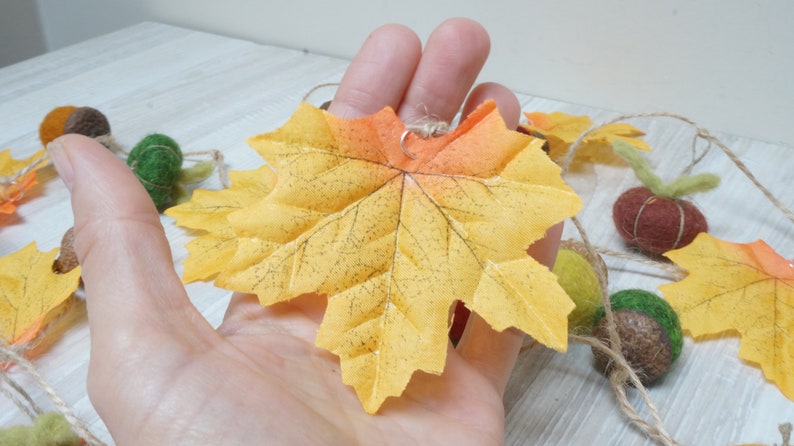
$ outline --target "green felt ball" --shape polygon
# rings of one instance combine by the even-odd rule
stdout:
[[[0,430],[0,446],[50,446],[54,445],[63,446],[78,446],[82,444],[81,440],[71,429],[70,425],[62,415],[58,413],[48,413],[38,416],[32,426],[15,426],[5,429]]]
[[[179,145],[171,138],[162,134],[152,134],[147,136],[136,145],[128,155],[127,163],[149,194],[157,208],[161,209],[169,201],[174,186],[180,176],[183,158]]]
[[[590,333],[595,322],[595,312],[601,305],[601,288],[596,274],[593,267],[587,259],[572,249],[561,248],[558,252],[553,272],[557,277],[558,282],[563,289],[574,302],[577,307],[568,315],[569,331],[582,334]]]
[[[683,346],[683,337],[678,316],[669,304],[663,299],[651,292],[639,289],[630,289],[617,292],[610,296],[610,301],[613,313],[623,310],[634,310],[643,312],[658,322],[663,328],[669,339],[672,352],[672,360],[675,361],[680,354]],[[595,317],[596,324],[604,317],[605,313],[604,308],[600,307],[596,312]]]

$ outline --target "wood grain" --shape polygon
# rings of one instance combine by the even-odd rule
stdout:
[[[95,106],[108,116],[116,140],[128,149],[149,132],[164,132],[179,141],[186,150],[221,149],[230,169],[247,170],[262,164],[261,158],[244,143],[247,137],[277,128],[290,116],[306,92],[319,83],[339,81],[348,61],[211,35],[153,23],[146,23],[0,69],[0,148],[10,148],[15,158],[29,156],[41,147],[36,132],[43,116],[57,105]],[[689,338],[672,372],[650,391],[672,436],[686,445],[719,445],[780,442],[777,425],[794,419],[794,404],[763,378],[760,370],[737,359],[738,339],[724,338],[694,344]],[[572,345],[565,355],[536,346],[519,357],[505,397],[507,445],[637,445],[654,444],[622,417],[607,381],[594,370],[589,346]],[[775,209],[717,148],[712,148],[697,170],[719,173],[724,181],[719,189],[694,197],[711,224],[711,233],[725,240],[745,243],[762,237],[784,257],[794,256],[794,225]],[[85,393],[89,340],[84,307],[80,305],[55,327],[61,334],[36,361],[43,375],[101,439],[112,441]],[[33,189],[14,215],[0,215],[0,255],[7,255],[35,240],[43,251],[55,247],[72,223],[68,192],[50,167],[40,173],[41,186]],[[580,218],[594,244],[612,249],[627,250],[611,224],[611,204],[622,191],[638,183],[625,166],[602,164],[581,164],[566,177],[586,202]],[[792,148],[730,135],[719,135],[777,197],[790,207],[794,206]],[[671,180],[689,163],[693,132],[680,122],[666,118],[636,120],[631,123],[645,131],[654,152],[647,157],[660,175]],[[611,291],[633,287],[651,290],[671,279],[662,271],[629,261],[607,257]],[[188,284],[191,299],[212,324],[218,324],[231,294],[207,283]],[[519,94],[524,111],[555,111],[589,115],[597,122],[616,116],[614,112]],[[178,271],[186,253],[184,246],[191,236],[166,217],[162,217]],[[26,417],[4,398],[0,398],[0,428],[29,422]],[[21,373],[13,372],[36,400],[47,407],[46,397]],[[333,88],[313,94],[311,102],[318,104],[331,97]],[[213,178],[202,187],[216,189],[220,183]],[[566,237],[576,237],[572,225],[566,226]]]

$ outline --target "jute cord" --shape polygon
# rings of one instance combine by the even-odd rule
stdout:
[[[34,365],[21,354],[12,348],[8,347],[3,344],[0,348],[0,361],[12,363],[21,368],[31,376],[36,384],[50,399],[58,411],[70,425],[74,432],[84,440],[89,446],[106,446],[103,442],[93,435],[84,422],[77,417],[66,402],[58,395],[50,384],[43,378]],[[3,380],[7,383],[29,403],[29,408],[18,398],[12,398],[13,402],[22,410],[32,418],[43,413],[30,396],[19,384],[15,382],[5,370],[0,370]],[[11,392],[2,392],[7,395]]]

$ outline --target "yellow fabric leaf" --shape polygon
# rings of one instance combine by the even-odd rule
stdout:
[[[449,134],[427,139],[408,133],[404,143],[417,158],[409,158],[399,144],[406,127],[390,108],[363,119],[344,120],[304,103],[281,129],[252,138],[248,141],[278,173],[276,185],[266,198],[226,215],[237,237],[237,250],[215,280],[218,285],[232,290],[257,294],[264,306],[314,292],[328,297],[327,310],[317,336],[317,344],[340,356],[344,382],[354,387],[367,412],[375,413],[387,397],[400,395],[416,369],[440,375],[446,361],[450,308],[460,299],[500,330],[514,325],[560,351],[567,347],[567,314],[574,307],[550,271],[525,255],[528,245],[543,237],[550,226],[576,213],[582,203],[560,177],[558,167],[541,151],[539,140],[507,129],[493,102],[487,102]]]
[[[527,130],[539,133],[547,138],[550,148],[550,155],[553,159],[558,161],[564,157],[570,147],[580,135],[592,127],[593,123],[588,116],[580,116],[570,115],[560,112],[545,113],[541,112],[528,112],[524,114],[529,121],[521,126]],[[626,123],[613,123],[605,126],[589,134],[583,141],[577,152],[577,158],[582,157],[591,159],[595,161],[604,160],[613,155],[611,149],[613,140],[622,140],[641,150],[650,151],[649,145],[643,140],[636,138],[645,135],[642,131]]]
[[[759,365],[768,379],[774,382],[789,399],[794,400],[794,343],[790,335],[794,332],[794,263],[782,257],[761,240],[746,244],[739,244],[723,241],[702,232],[686,247],[668,252],[666,256],[688,271],[688,276],[679,282],[661,286],[660,290],[678,314],[683,328],[695,338],[727,332],[741,335],[739,357]]]
[[[37,169],[42,166],[47,152],[43,149],[28,158],[20,160],[13,159],[9,149],[0,151],[0,213],[10,214],[16,210],[15,202],[19,201],[24,196],[24,192],[31,187],[36,184],[35,178]],[[27,172],[22,172],[27,169]]]
[[[227,218],[230,213],[249,206],[261,200],[271,191],[276,179],[274,174],[269,166],[265,165],[256,170],[248,171],[233,171],[229,172],[231,188],[217,191],[199,190],[194,191],[191,201],[166,209],[165,214],[175,219],[178,225],[203,232],[204,233],[187,244],[188,256],[184,263],[183,281],[187,283],[199,280],[208,280],[213,278],[223,269],[237,250],[237,236]]]
[[[67,300],[78,287],[81,269],[78,267],[66,274],[55,274],[52,270],[52,265],[58,250],[57,248],[45,253],[39,251],[34,242],[19,251],[0,258],[0,338],[5,345],[23,345],[33,340],[46,325],[59,315],[67,304]]]

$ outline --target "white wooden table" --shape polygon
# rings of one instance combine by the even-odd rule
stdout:
[[[247,170],[261,164],[261,158],[244,143],[247,137],[279,127],[292,114],[305,93],[318,84],[339,81],[348,61],[211,35],[148,22],[33,59],[0,70],[0,149],[10,148],[15,158],[27,157],[40,148],[37,129],[46,112],[59,105],[93,106],[107,114],[116,140],[128,148],[150,132],[163,132],[175,138],[187,150],[220,149],[230,169]],[[745,443],[781,443],[777,424],[794,421],[794,404],[764,379],[760,370],[737,359],[738,338],[724,338],[696,344],[687,338],[683,353],[670,374],[649,391],[673,437],[687,445],[723,445]],[[521,355],[506,393],[506,443],[513,445],[638,445],[653,444],[623,418],[606,379],[594,370],[589,347],[572,344],[567,355],[536,347]],[[794,226],[762,196],[719,150],[712,150],[698,170],[719,173],[724,181],[720,189],[694,197],[710,222],[712,234],[724,240],[745,243],[762,237],[784,257],[794,257]],[[112,441],[85,394],[89,340],[84,306],[78,304],[56,328],[60,334],[35,362],[42,374],[102,440]],[[41,185],[32,190],[13,216],[0,215],[0,256],[7,255],[35,240],[42,251],[57,247],[63,233],[72,223],[68,192],[50,167],[39,174]],[[611,224],[611,206],[618,194],[638,182],[627,167],[596,165],[567,177],[586,202],[580,217],[594,244],[613,249],[626,249]],[[794,181],[794,148],[719,134],[770,190],[790,208],[794,203],[790,188]],[[658,173],[670,179],[688,164],[692,131],[670,119],[645,119],[630,122],[645,131],[655,152],[648,157]],[[662,271],[627,261],[607,257],[612,292],[634,286],[652,290],[669,280]],[[203,282],[187,286],[194,303],[212,324],[218,324],[231,294]],[[617,115],[612,112],[520,94],[524,111],[555,111],[590,115],[596,123]],[[168,217],[162,217],[179,270],[189,236]],[[28,423],[27,417],[0,395],[0,427]],[[25,375],[15,370],[15,375],[46,408],[47,399]],[[315,93],[311,101],[318,104],[331,97],[332,88]],[[202,187],[215,189],[221,185],[213,178]],[[736,110],[752,120],[753,110]],[[568,224],[566,237],[576,236]],[[640,404],[638,396],[632,393],[632,402]]]

